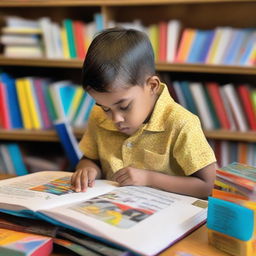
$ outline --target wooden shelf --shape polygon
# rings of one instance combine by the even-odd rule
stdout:
[[[0,0],[0,7],[41,7],[46,6],[44,7],[63,6],[125,6],[144,5],[148,5],[181,4],[213,3],[232,2],[243,2],[240,0],[224,0],[226,1],[220,0],[121,0],[123,1],[117,0],[71,0],[73,1],[67,0],[54,0],[56,1],[48,0],[22,0],[24,1],[18,0]],[[253,2],[256,0],[247,0],[247,2]]]
[[[15,141],[37,141],[54,142],[58,142],[59,140],[58,136],[54,130],[36,130],[30,131],[32,130],[17,129],[19,130],[0,130],[0,140],[3,140],[8,141],[6,140]],[[237,131],[233,132],[225,130],[214,130],[212,131],[205,131],[205,134],[208,139],[227,140],[237,141],[252,142],[256,142],[256,132],[239,132]],[[77,139],[81,138],[84,132],[84,128],[75,128],[74,133]]]
[[[81,68],[83,63],[83,61],[78,59],[69,59],[65,60],[61,59],[55,59],[39,58],[41,59],[33,58],[9,58],[2,56],[0,56],[0,65],[15,66],[32,66],[43,67],[62,68]]]
[[[235,66],[219,65],[197,64],[191,64],[169,63],[157,63],[155,68],[159,71],[180,72],[207,73],[235,74],[252,75],[256,75],[256,66]],[[78,59],[69,59],[65,60],[61,59],[50,59],[42,58],[44,59],[26,58],[8,58],[0,55],[0,65],[15,66],[24,66],[58,68],[74,68],[79,69],[82,67],[83,61]]]
[[[0,141],[3,140],[8,141],[6,140],[15,141],[33,141],[56,142],[60,141],[55,130],[32,130],[16,129],[14,130],[0,130]],[[84,128],[75,128],[74,131],[76,138],[79,139],[81,138],[84,132]]]
[[[205,131],[205,135],[208,139],[227,140],[237,141],[252,142],[256,142],[256,132],[251,132],[253,131],[247,132],[230,131],[224,130],[215,130],[211,131]]]

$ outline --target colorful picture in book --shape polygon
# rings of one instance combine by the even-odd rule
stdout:
[[[51,181],[48,183],[31,188],[30,189],[30,190],[42,192],[45,192],[57,195],[63,195],[68,193],[72,193],[75,192],[71,189],[70,178],[70,177],[66,176],[68,177],[62,177],[58,179]]]
[[[71,207],[70,209],[74,210],[81,213],[85,214],[120,228],[129,228],[135,225],[139,222],[145,219],[156,212],[150,209],[135,207],[135,202],[132,198],[128,196],[125,199],[123,193],[121,197],[119,195],[117,191],[112,192],[93,198],[85,202],[76,205]],[[120,198],[122,198],[122,202],[120,202]]]

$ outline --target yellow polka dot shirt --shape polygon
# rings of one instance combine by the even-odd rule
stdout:
[[[110,179],[113,173],[124,167],[131,166],[136,168],[156,171],[165,173],[170,175],[187,176],[216,161],[215,156],[204,135],[198,117],[193,114],[174,101],[171,97],[165,84],[161,84],[161,93],[156,103],[149,121],[141,126],[141,128],[134,134],[130,136],[120,133],[111,121],[100,107],[95,105],[92,111],[89,119],[87,128],[79,144],[81,150],[85,156],[91,159],[100,161],[102,172],[106,179]]]

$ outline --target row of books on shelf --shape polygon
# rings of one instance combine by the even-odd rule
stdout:
[[[254,86],[246,84],[241,84],[235,85],[231,83],[227,84],[220,84],[216,82],[203,82],[175,81],[171,82],[168,78],[164,77],[164,80],[168,80],[168,86],[170,93],[175,100],[190,111],[201,118],[202,125],[205,130],[223,129],[230,130],[235,130],[244,132],[250,130],[256,131],[256,89]]]
[[[225,166],[229,164],[227,163],[234,162],[238,162],[249,165],[256,166],[256,143],[236,142],[232,141],[218,140],[209,140],[209,142],[215,153],[217,160],[219,166]]]
[[[83,59],[85,55],[89,45],[95,34],[105,28],[118,27],[133,28],[144,31],[150,38],[155,54],[156,61],[165,62],[192,63],[199,63],[225,65],[255,65],[256,61],[256,30],[252,28],[217,27],[210,30],[203,30],[195,28],[183,28],[182,23],[178,20],[162,20],[157,23],[145,26],[140,19],[125,23],[113,21],[104,22],[104,17],[100,12],[94,15],[93,21],[87,22],[79,20],[64,19],[61,25],[51,21],[50,17],[45,17],[41,18],[37,21],[33,21],[22,18],[9,16],[6,17],[6,25],[2,30],[1,42],[5,45],[4,52],[5,56],[24,57],[32,57],[63,58],[76,58]]]
[[[70,166],[69,157],[64,157],[61,152],[61,151],[57,154],[52,154],[52,156],[43,157],[36,154],[30,150],[25,145],[14,143],[0,143],[0,174],[5,174],[21,176],[30,173],[46,170],[52,171],[61,170],[71,170]]]
[[[15,79],[5,73],[0,73],[0,127],[4,129],[22,128],[27,129],[45,129],[53,127],[53,122],[60,119],[62,120],[66,120],[74,126],[81,127],[86,124],[91,109],[94,104],[94,101],[89,94],[85,93],[80,85],[76,85],[70,81],[64,81],[52,82],[50,79],[34,77],[27,77]]]
[[[255,235],[256,227],[255,221],[256,213],[256,167],[255,167],[235,162],[217,170],[216,186],[212,193],[212,197],[209,198],[207,223],[208,233],[208,237],[210,244],[223,251],[231,255],[238,256],[248,256],[255,255],[256,251],[256,239]]]
[[[43,17],[37,20],[29,20],[24,18],[9,16],[5,17],[6,22],[6,26],[2,28],[1,42],[4,46],[4,55],[8,57],[35,57],[39,58],[43,57],[60,59],[75,58],[83,59],[94,34],[103,29],[102,14],[95,13],[93,21],[85,23],[85,22],[78,20],[65,19],[62,21],[62,25],[52,21],[49,17]]]

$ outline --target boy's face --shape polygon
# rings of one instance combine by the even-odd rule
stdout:
[[[118,88],[110,92],[98,92],[92,89],[88,92],[95,100],[97,105],[99,105],[110,119],[111,119],[119,131],[125,134],[130,135],[134,134],[141,126],[150,116],[154,107],[157,98],[159,86],[159,80],[156,81],[152,80],[153,82],[148,82],[142,86],[138,85],[132,86],[125,88]]]

